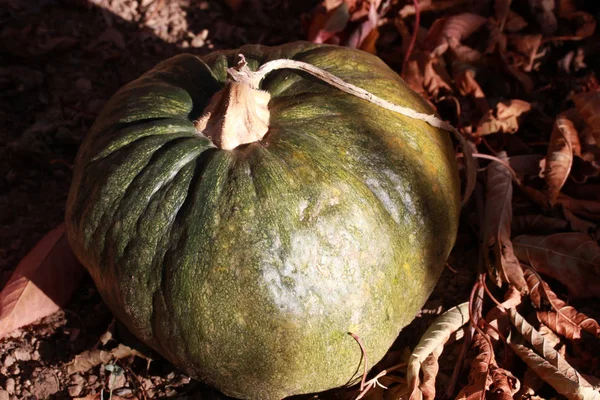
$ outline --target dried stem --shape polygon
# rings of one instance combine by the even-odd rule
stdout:
[[[467,167],[467,180],[463,203],[470,197],[475,185],[476,172],[474,166],[472,151],[469,144],[460,132],[449,123],[440,119],[434,115],[418,112],[408,107],[404,107],[390,102],[375,95],[366,90],[347,82],[332,74],[311,64],[300,61],[288,59],[277,59],[264,64],[256,71],[250,71],[243,55],[240,54],[240,61],[237,66],[228,69],[228,74],[233,81],[244,83],[255,89],[259,88],[260,84],[267,74],[280,69],[293,69],[308,73],[344,92],[365,100],[386,109],[413,119],[421,120],[434,127],[451,132],[459,142],[463,150]]]

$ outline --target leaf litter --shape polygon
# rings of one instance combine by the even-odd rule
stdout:
[[[594,69],[598,64],[597,6],[566,0],[492,1],[486,6],[459,0],[384,1],[368,0],[325,0],[303,18],[304,38],[321,43],[334,43],[357,48],[379,55],[434,107],[440,118],[454,124],[481,164],[478,181],[464,191],[476,193],[463,207],[464,222],[457,244],[480,253],[473,258],[465,258],[472,277],[455,287],[460,299],[443,305],[451,310],[434,321],[409,356],[395,345],[382,365],[374,368],[364,381],[363,392],[349,388],[350,398],[433,398],[442,394],[456,398],[511,398],[525,392],[534,397],[552,390],[569,398],[598,399],[598,393],[591,383],[598,375],[598,355],[584,350],[598,347],[598,299],[600,295],[598,246],[600,213],[598,190],[600,93]],[[63,362],[60,367],[74,378],[82,374],[107,378],[96,384],[83,385],[78,398],[98,398],[101,390],[128,389],[114,394],[112,398],[147,398],[146,389],[156,389],[155,375],[143,373],[148,364],[135,350],[104,335]],[[64,32],[46,32],[26,26],[5,28],[0,35],[9,53],[23,59],[56,57],[75,47],[98,52],[104,61],[128,53],[136,37],[126,35],[110,13],[102,13],[106,21],[91,40],[75,39]],[[104,7],[127,21],[148,21],[148,29],[180,50],[190,45],[185,32],[194,24],[190,21],[169,29],[184,19],[181,6],[159,1],[141,5],[147,12],[139,15],[122,0],[111,0]],[[226,1],[226,5],[243,26],[246,12],[255,12],[256,20],[270,7],[276,10],[280,2],[256,1]],[[128,375],[126,388],[114,388],[114,376],[107,370],[117,363],[138,372]],[[25,393],[10,357],[18,350],[16,346],[1,359],[5,373],[14,380],[21,394]],[[469,302],[458,307],[469,311],[451,324],[446,320],[470,291],[475,294]],[[24,88],[41,86],[41,82],[31,85],[5,68],[6,81]],[[229,36],[223,47],[237,47],[234,28],[219,28]],[[72,327],[67,330],[69,340],[76,344],[85,334]],[[7,345],[12,346],[25,328],[8,333]],[[165,46],[156,41],[153,45],[161,59],[166,57]],[[210,5],[200,2],[197,9],[210,10]],[[469,276],[459,269],[452,277]],[[423,314],[405,332],[422,322]],[[66,384],[75,393],[79,386]],[[56,129],[73,126],[58,123]],[[448,368],[457,372],[450,378]],[[144,367],[133,368],[141,360]],[[476,203],[481,205],[478,219]],[[170,22],[157,23],[162,17]],[[503,304],[495,299],[504,296]]]

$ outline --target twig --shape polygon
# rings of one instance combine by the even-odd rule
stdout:
[[[359,346],[361,350],[361,354],[364,359],[364,368],[363,375],[361,380],[360,391],[362,392],[364,389],[366,378],[368,371],[368,357],[364,346],[360,338],[355,334],[351,332],[348,332],[349,336],[350,335],[355,339]]]
[[[415,23],[411,40],[405,54],[401,74],[403,78],[404,78],[408,62],[416,41],[420,24],[420,17],[419,0],[413,0],[415,11]]]

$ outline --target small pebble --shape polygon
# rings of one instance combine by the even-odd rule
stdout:
[[[12,355],[7,355],[5,358],[3,363],[4,367],[8,368],[12,366],[15,362],[16,360],[14,356]]]
[[[10,396],[8,392],[4,390],[0,389],[0,400],[10,400]]]
[[[15,390],[16,381],[12,378],[10,378],[6,380],[5,385],[6,391],[10,394],[14,394]]]
[[[17,364],[13,365],[9,368],[9,372],[13,375],[19,375],[21,371]]]

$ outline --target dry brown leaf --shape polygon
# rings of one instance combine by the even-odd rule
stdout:
[[[501,368],[497,368],[491,371],[491,377],[492,383],[489,389],[488,399],[493,400],[512,400],[514,395],[520,390],[520,381],[508,370]]]
[[[595,139],[596,145],[600,147],[600,91],[590,92],[580,93],[573,96],[573,100],[578,111],[589,127],[592,135]]]
[[[67,370],[68,374],[71,374],[84,372],[100,364],[107,364],[114,360],[122,359],[133,355],[142,358],[147,359],[147,357],[136,350],[120,343],[117,347],[109,351],[97,349],[98,350],[84,351],[83,353],[76,355],[74,359],[67,365]]]
[[[598,296],[600,292],[600,246],[588,235],[576,232],[555,233],[548,236],[529,236],[525,235],[516,237],[513,241],[514,251],[520,261],[532,266],[536,271],[559,281],[567,287],[571,296],[581,298]]]
[[[598,226],[591,222],[582,219],[578,217],[574,214],[567,208],[563,207],[562,209],[565,220],[567,221],[572,231],[580,232],[585,234],[589,234],[597,230]]]
[[[367,38],[371,36],[372,45],[372,53],[375,53],[375,42],[378,36],[377,23],[378,25],[379,16],[377,12],[377,6],[374,1],[370,3],[366,20],[359,24],[359,26],[352,32],[347,40],[343,42],[343,45],[353,48],[362,48],[363,44]],[[355,18],[356,13],[351,15]],[[370,35],[374,32],[375,37]]]
[[[520,181],[527,177],[538,177],[541,171],[539,163],[544,157],[538,154],[523,154],[509,157],[508,160],[510,166],[515,172]]]
[[[510,346],[517,355],[535,372],[545,381],[549,384],[559,393],[571,400],[600,400],[600,392],[595,391],[589,383],[550,345],[546,341],[543,336],[514,309],[509,309],[509,315],[513,324],[517,332],[511,333],[507,340]],[[523,337],[530,343],[539,354],[530,349],[521,342]]]
[[[380,0],[346,0],[342,2],[334,2],[328,5],[314,16],[308,29],[308,40],[317,43],[322,43],[337,44],[353,48],[357,48],[374,53],[375,51],[375,43],[379,34],[377,27],[379,16],[377,10],[381,2]],[[349,27],[355,27],[349,33]]]
[[[421,338],[410,357],[407,369],[407,373],[406,377],[408,385],[408,391],[411,399],[419,398],[422,394],[420,388],[420,379],[419,374],[422,365],[429,355],[447,342],[451,335],[469,321],[469,313],[468,309],[469,303],[466,302],[450,309],[436,319]]]
[[[557,21],[556,17],[554,13],[555,5],[555,0],[529,0],[530,9],[532,13],[535,17],[541,29],[544,34],[549,35],[553,34],[557,29]]]
[[[536,34],[532,35],[510,34],[507,36],[508,42],[508,46],[523,57],[521,62],[516,65],[520,66],[525,72],[531,72],[533,68],[535,60],[538,58],[538,51],[542,42],[542,35]]]
[[[377,40],[379,37],[379,31],[376,27],[367,35],[361,43],[359,49],[366,52],[373,54],[377,54],[376,45]]]
[[[515,99],[507,101],[499,102],[494,110],[489,110],[479,122],[477,128],[476,133],[479,135],[485,135],[495,133],[507,133],[511,134],[517,132],[519,125],[519,117],[531,110],[531,103],[522,100]]]
[[[533,91],[534,83],[531,77],[526,73],[522,71],[515,66],[508,62],[507,58],[503,51],[500,51],[500,58],[502,62],[502,65],[506,71],[516,79],[520,83],[527,94],[529,94]]]
[[[600,326],[598,322],[584,314],[579,312],[573,307],[568,305],[555,294],[545,282],[541,281],[537,274],[536,274],[528,268],[525,271],[525,275],[530,292],[530,298],[534,306],[539,309],[548,307],[543,307],[543,298],[547,299],[551,306],[551,311],[539,310],[537,313],[539,320],[546,325],[556,333],[570,339],[577,339],[581,338],[581,330],[585,330],[595,336],[600,338]]]
[[[463,5],[470,2],[472,0],[438,0],[434,1],[430,0],[419,0],[419,9],[421,13],[430,12],[437,12],[456,7]],[[415,14],[415,8],[413,2],[408,2],[399,12],[399,16],[403,19]]]
[[[558,197],[557,204],[559,204],[566,208],[575,214],[589,220],[596,221],[600,221],[600,201],[598,200],[576,199],[568,196],[561,193]]]
[[[513,235],[520,235],[527,234],[531,235],[555,233],[567,231],[569,227],[569,223],[562,219],[547,217],[539,214],[531,215],[514,216],[511,224]]]
[[[432,98],[437,99],[444,93],[449,93],[453,92],[451,84],[452,79],[448,74],[443,58],[434,56],[428,52],[414,51],[403,73],[403,78],[410,87],[426,99],[431,96]]]
[[[0,293],[0,338],[13,330],[29,324],[56,311],[70,299],[84,274],[83,268],[72,252],[66,237],[64,225],[62,224],[44,236],[19,264],[6,285]]]
[[[435,385],[436,379],[439,369],[439,365],[438,360],[443,350],[443,345],[436,348],[424,361],[421,366],[421,371],[423,375],[423,379],[419,386],[421,392],[424,400],[435,400],[436,390]]]
[[[513,286],[509,286],[503,301],[500,306],[496,306],[493,308],[486,314],[485,319],[488,323],[484,331],[491,339],[493,346],[500,339],[498,332],[502,333],[504,335],[506,334],[509,323],[508,316],[505,309],[513,308],[521,304],[522,300],[521,293]]]
[[[481,113],[487,113],[490,108],[485,95],[479,84],[475,79],[476,73],[475,69],[469,65],[455,63],[452,69],[452,73],[455,84],[460,94],[464,96],[472,97],[477,107]]]
[[[527,22],[522,16],[511,10],[509,10],[504,27],[507,32],[511,33],[515,33],[520,31],[529,25]]]
[[[570,20],[571,24],[575,25],[574,30],[573,36],[567,38],[573,40],[579,40],[587,38],[592,36],[596,29],[596,21],[593,15],[584,11],[576,11],[569,14],[566,18]],[[556,39],[565,39],[565,37],[560,37]]]
[[[331,43],[331,40],[336,34],[344,30],[349,22],[350,16],[347,4],[343,1],[339,6],[325,13],[317,13],[314,17],[308,29],[308,40],[315,43]],[[333,44],[339,43],[339,38],[336,43],[332,43]]]
[[[477,400],[483,398],[485,393],[492,383],[490,369],[495,368],[496,364],[494,353],[488,341],[478,332],[474,337],[472,343],[472,347],[477,348],[478,353],[471,363],[469,375],[469,384],[462,389],[457,396],[455,400]]]
[[[578,134],[572,122],[564,116],[559,116],[555,122],[551,136],[546,159],[542,161],[540,165],[543,170],[542,176],[546,182],[546,194],[551,205],[555,205],[560,191],[564,185],[570,173],[573,162],[574,154],[580,153],[581,146],[579,142]]]
[[[234,12],[237,12],[241,7],[244,1],[245,0],[225,0],[225,2],[230,9]]]
[[[489,272],[499,286],[504,282],[512,284],[521,292],[526,292],[527,287],[522,270],[517,259],[514,254],[511,239],[512,203],[512,176],[509,170],[502,164],[498,162],[493,162],[487,167],[486,178],[486,197],[484,211],[483,243],[486,247],[484,254]],[[505,151],[496,155],[500,160],[508,161]]]
[[[441,44],[444,41],[448,41],[451,45],[460,43],[477,31],[487,22],[487,19],[479,15],[471,13],[463,13],[455,15],[446,18],[442,29],[439,36],[437,45]]]

